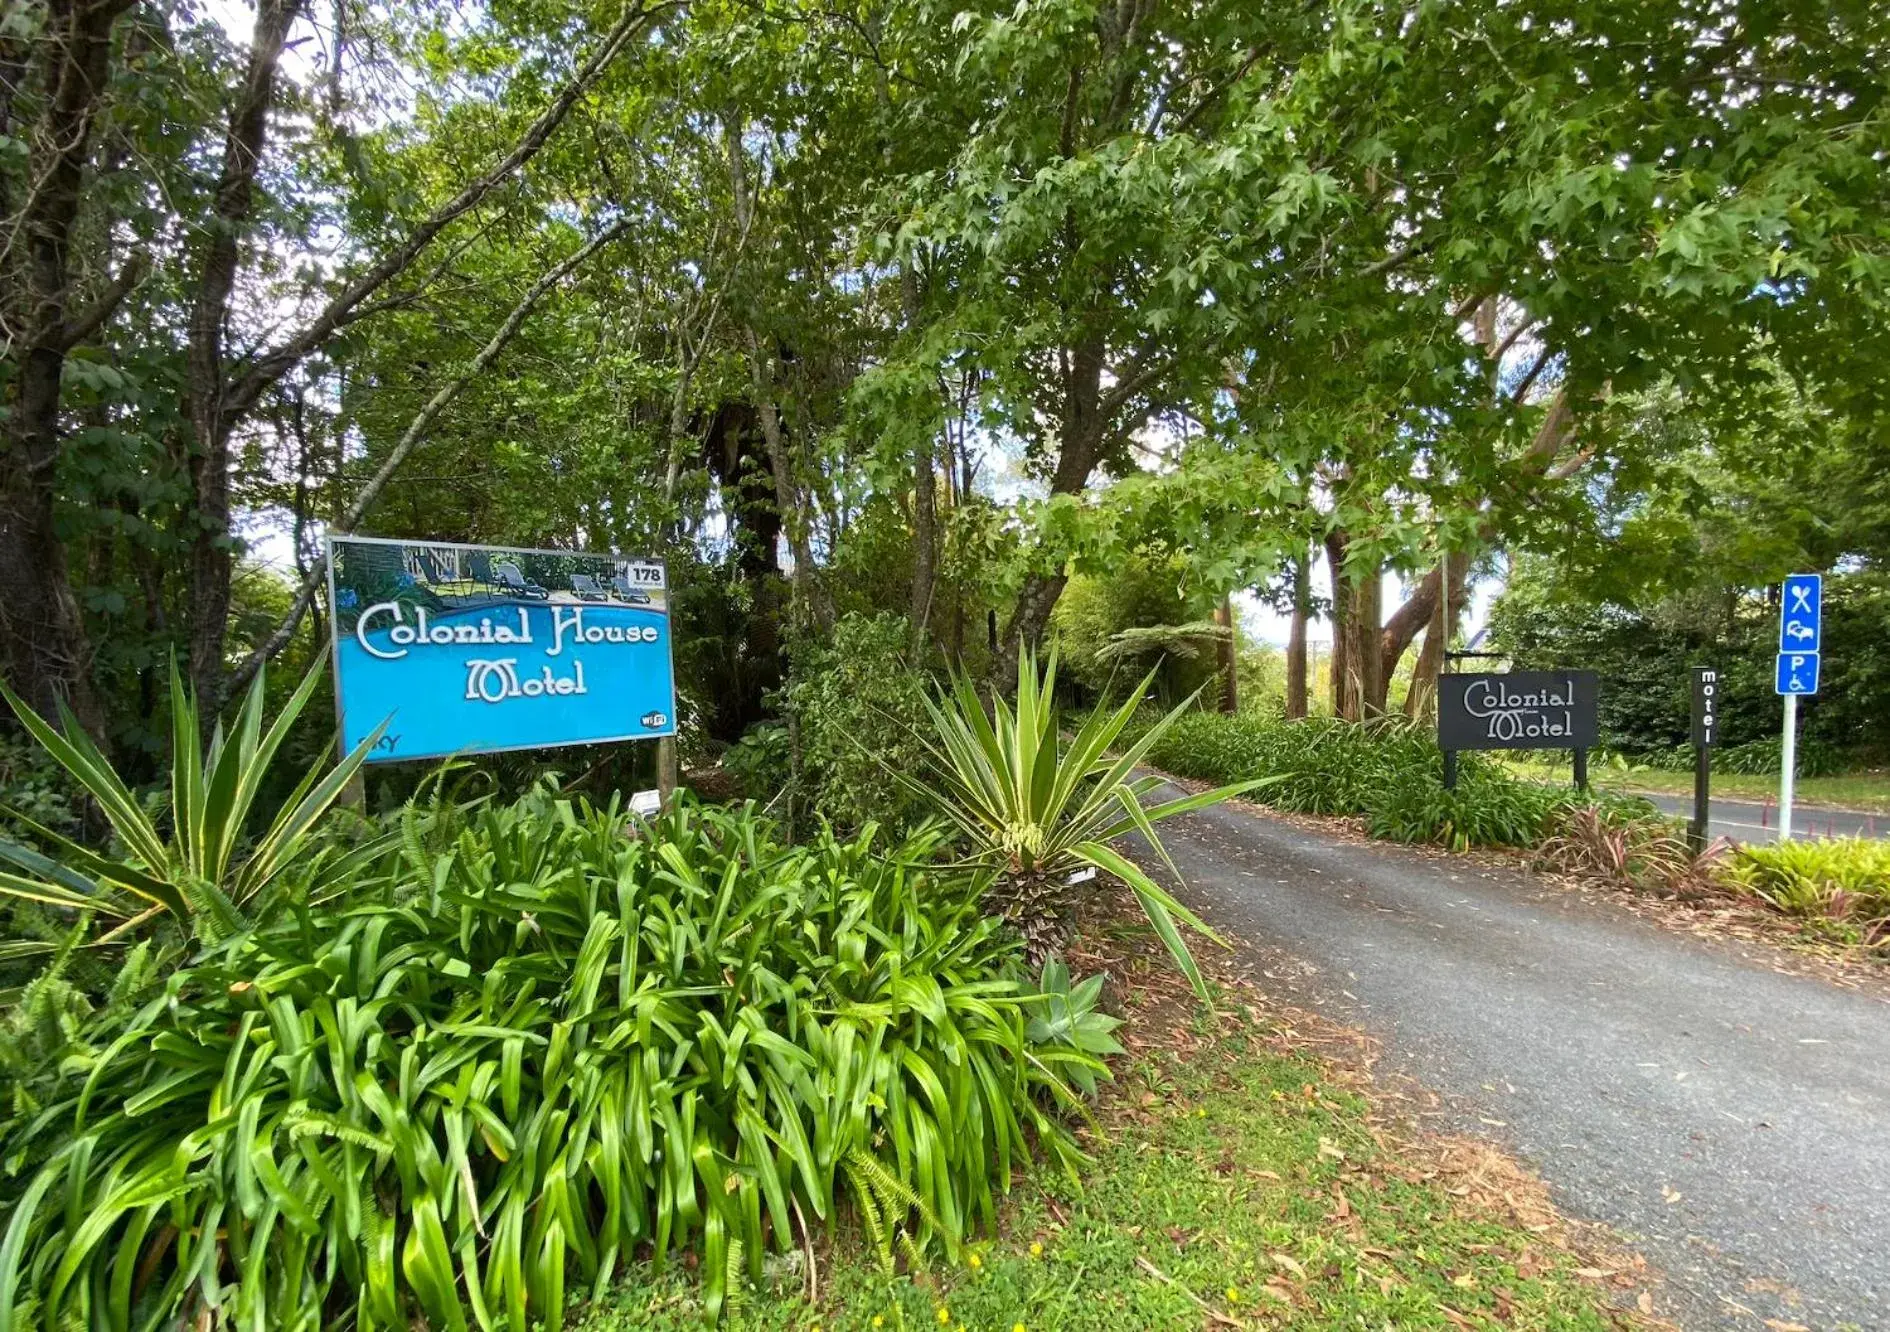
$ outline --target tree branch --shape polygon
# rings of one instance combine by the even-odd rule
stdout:
[[[1529,391],[1554,355],[1554,348],[1545,347],[1510,396],[1510,402],[1514,405],[1523,405]]]
[[[1490,359],[1499,365],[1518,339],[1538,325],[1538,320],[1525,314],[1511,331],[1501,341],[1490,354]]]
[[[150,271],[151,261],[149,253],[141,250],[129,256],[98,299],[66,322],[59,340],[63,350],[68,351],[89,339],[111,318],[125,297],[143,281]]]
[[[672,7],[679,0],[667,0],[649,8],[630,8],[564,88],[502,161],[429,216],[402,242],[348,286],[311,321],[279,347],[260,355],[229,393],[230,411],[238,415],[248,410],[275,381],[337,331],[360,316],[359,307],[380,288],[406,270],[444,228],[472,208],[538,153],[578,100],[595,83],[634,34],[662,10]]]
[[[1433,239],[1414,242],[1391,252],[1379,260],[1365,266],[1360,272],[1362,277],[1371,277],[1395,270],[1411,259],[1432,249],[1436,243]]]
[[[404,434],[334,528],[336,534],[352,533],[401,465],[416,448],[430,425],[467,385],[482,374],[516,334],[541,298],[599,249],[629,229],[630,219],[622,219],[591,239],[533,283],[464,372],[439,389],[412,419]],[[318,564],[304,577],[288,612],[272,633],[233,672],[225,693],[241,688],[261,666],[289,643],[325,578],[325,568]]]
[[[1098,416],[1107,422],[1138,392],[1167,368],[1169,358],[1158,353],[1155,344],[1146,341],[1116,376],[1116,381],[1107,393],[1103,395],[1098,407]]]
[[[201,448],[212,449],[225,437],[226,406],[223,349],[223,336],[239,265],[239,243],[248,223],[267,130],[267,115],[275,96],[277,70],[289,29],[301,12],[301,0],[265,0],[258,6],[248,65],[238,100],[229,112],[218,179],[214,190],[208,236],[189,324],[187,371],[192,422]]]
[[[1251,47],[1235,70],[1223,80],[1210,89],[1185,113],[1167,131],[1172,136],[1186,133],[1197,119],[1220,100],[1227,92],[1251,71],[1261,58],[1262,53],[1259,47]],[[1156,126],[1153,122],[1149,128],[1152,134]]]

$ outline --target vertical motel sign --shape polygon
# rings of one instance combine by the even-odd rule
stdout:
[[[1689,840],[1697,852],[1705,844],[1710,816],[1710,756],[1718,738],[1717,709],[1721,684],[1717,667],[1695,667],[1692,672],[1693,688],[1692,736],[1696,755],[1694,813],[1689,829]]]

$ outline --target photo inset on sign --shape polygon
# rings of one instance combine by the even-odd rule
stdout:
[[[675,707],[666,575],[659,561],[612,555],[346,537],[329,540],[337,695],[344,749],[350,749],[387,723],[370,761],[434,758],[455,754],[649,738],[675,733]]]

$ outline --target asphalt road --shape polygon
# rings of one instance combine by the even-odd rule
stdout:
[[[1796,804],[1794,811],[1794,835],[1801,837],[1890,837],[1890,816]],[[1779,820],[1776,802],[1762,803],[1713,799],[1709,808],[1709,833],[1748,842],[1776,841]],[[1648,793],[1647,798],[1663,811],[1690,819],[1693,811],[1692,797]]]
[[[1687,1328],[1765,1329],[1764,1319],[1819,1328],[1890,1329],[1890,1002],[1819,981],[1785,976],[1718,946],[1582,899],[1519,871],[1487,869],[1394,846],[1345,844],[1245,810],[1221,807],[1164,824],[1164,841],[1188,881],[1187,899],[1261,950],[1268,974],[1288,995],[1382,1036],[1386,1060],[1446,1095],[1463,1128],[1497,1136],[1544,1175],[1565,1211],[1617,1227],[1666,1273],[1662,1312]]]

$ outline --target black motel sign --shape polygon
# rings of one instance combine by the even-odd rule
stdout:
[[[1692,697],[1692,737],[1695,747],[1711,749],[1717,742],[1717,705],[1721,686],[1719,673],[1715,667],[1695,667],[1692,671],[1693,684]]]
[[[1585,750],[1595,744],[1598,731],[1598,679],[1595,671],[1571,670],[1470,674],[1444,674],[1439,677],[1439,745],[1447,751],[1528,748]]]

